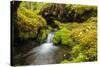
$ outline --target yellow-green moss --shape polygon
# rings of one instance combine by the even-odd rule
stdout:
[[[70,31],[65,28],[62,28],[62,29],[58,31],[54,34],[53,43],[56,44],[61,45],[59,44],[65,45],[72,46],[71,42],[72,44],[72,40],[70,36],[71,36]]]
[[[46,22],[45,19],[40,16],[35,14],[30,10],[27,9],[23,7],[21,8],[22,7],[18,8],[17,15],[17,21],[18,29],[19,33],[18,33],[20,38],[24,39],[27,38],[25,39],[30,38],[34,38],[37,34],[39,29],[46,26]]]

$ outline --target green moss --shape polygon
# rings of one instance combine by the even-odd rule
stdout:
[[[82,46],[81,46],[78,44],[72,48],[72,55],[75,59],[79,54],[80,53],[82,52]]]
[[[35,38],[38,32],[38,30],[46,26],[46,23],[45,19],[44,19],[40,16],[33,13],[32,11],[22,7],[23,8],[18,8],[17,15],[17,22],[16,22],[18,26],[18,31],[19,31],[18,35],[21,39],[25,39],[26,37],[26,39],[31,38]]]
[[[71,61],[74,62],[85,62],[87,59],[87,57],[81,53],[78,55],[79,56],[75,58]]]
[[[94,17],[92,17],[90,18],[86,21],[83,23],[75,23],[77,22],[69,23],[62,23],[58,21],[55,21],[55,22],[58,26],[60,30],[59,30],[56,32],[55,32],[53,40],[53,43],[57,45],[65,45],[72,46],[72,52],[71,50],[72,54],[72,58],[73,57],[72,61],[67,61],[70,62],[77,62],[92,61],[97,60],[97,52],[96,48],[97,50],[96,45],[97,45],[96,42],[96,18]],[[60,62],[62,63],[68,63],[65,61],[67,60]],[[74,43],[73,41],[74,39]]]
[[[63,23],[59,21],[55,20],[54,19],[54,24],[57,25],[58,29],[62,29],[62,28],[66,27],[66,24]]]
[[[79,57],[77,56],[81,53],[85,55],[87,61],[90,61],[97,60],[97,36],[96,32],[97,34],[96,29],[96,18],[95,20],[90,18],[91,19],[89,19],[85,22],[80,25],[80,29],[76,29],[78,28],[72,30],[73,34],[72,33],[72,37],[77,44],[77,45],[73,47],[72,52],[74,58]]]
[[[68,60],[64,60],[60,63],[62,64],[69,63],[69,61]]]
[[[60,31],[57,31],[54,36],[53,38],[53,42],[54,44],[58,44],[62,41],[60,41],[61,37],[60,35],[62,35],[58,32]]]
[[[46,29],[44,28],[40,30],[39,35],[38,33],[37,41],[41,43],[45,42],[46,39],[51,30],[52,29],[48,28]]]
[[[72,44],[72,40],[70,36],[71,36],[70,31],[65,28],[62,28],[62,29],[58,31],[54,34],[53,43],[56,44],[60,44],[65,45],[72,46],[71,42]]]
[[[35,2],[29,2],[23,1],[22,3],[21,1],[20,7],[23,7],[27,9],[32,10],[35,14],[39,14],[40,10],[43,8],[46,3],[42,3],[41,1],[41,3]]]

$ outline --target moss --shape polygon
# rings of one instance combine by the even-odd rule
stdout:
[[[61,64],[68,63],[70,62],[67,60],[63,60],[61,63]]]
[[[63,29],[61,28],[65,27],[65,24],[61,23],[60,21],[54,20],[54,24],[57,25],[58,29]]]
[[[72,48],[72,55],[75,59],[79,54],[80,53],[82,52],[82,46],[81,46],[78,44]]]
[[[93,22],[96,23],[97,21],[97,17],[91,17],[86,21],[84,22],[88,23],[91,22],[89,23]]]
[[[62,61],[61,63],[76,62],[92,61],[97,60],[97,52],[96,48],[97,50],[96,45],[97,45],[96,42],[96,18],[94,17],[89,18],[87,21],[86,21],[83,23],[79,23],[75,22],[71,23],[62,23],[58,21],[55,21],[55,23],[59,26],[57,27],[61,30],[56,31],[54,35],[53,42],[55,45],[63,45],[61,46],[65,45],[73,47],[72,48],[72,55],[73,59],[72,60],[67,62],[66,60]],[[74,39],[74,43],[73,41]]]
[[[85,62],[87,59],[87,57],[81,53],[78,55],[79,56],[75,58],[71,61],[74,62]]]
[[[40,30],[39,35],[38,33],[37,41],[41,43],[45,42],[46,39],[51,30],[49,26],[47,29],[44,28]]]
[[[35,14],[39,14],[39,13],[42,8],[46,3],[42,3],[41,1],[41,3],[35,2],[36,3],[32,2],[28,2],[25,1],[21,2],[20,7],[23,7],[27,9],[32,10]]]
[[[59,36],[61,35],[58,30],[54,35],[53,40],[54,45],[55,44],[59,44],[61,41],[60,42],[61,37]]]
[[[53,42],[54,44],[58,44],[65,45],[72,46],[71,42],[72,44],[72,40],[70,36],[71,36],[70,31],[65,28],[60,29],[62,30],[57,31],[54,35]]]
[[[97,60],[97,41],[96,43],[97,39],[97,35],[96,32],[97,34],[96,29],[96,20],[89,18],[91,19],[89,19],[80,26],[80,29],[76,29],[78,28],[72,30],[73,32],[72,37],[77,44],[77,45],[73,47],[72,52],[74,58],[78,57],[78,56],[81,52],[83,54],[87,57],[87,61],[90,61]]]
[[[28,39],[31,38],[35,38],[38,32],[38,30],[46,26],[46,23],[45,19],[44,19],[40,16],[33,13],[32,11],[22,7],[23,8],[18,8],[17,14],[17,18],[18,32],[19,30],[18,36],[22,39],[26,39],[24,38]]]

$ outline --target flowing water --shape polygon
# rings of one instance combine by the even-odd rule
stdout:
[[[41,44],[41,45],[35,48],[30,52],[28,53],[35,53],[29,57],[28,57],[27,61],[30,61],[29,65],[30,64],[39,64],[37,65],[42,64],[47,64],[56,63],[55,56],[55,52],[57,51],[58,47],[53,45],[52,40],[52,39],[54,35],[54,33],[53,32],[49,33],[47,38],[46,43]]]
[[[17,59],[13,60],[15,61],[15,64],[24,65],[34,65],[49,64],[54,64],[59,63],[65,59],[70,57],[69,53],[68,55],[69,50],[64,46],[65,47],[58,46],[54,46],[52,42],[53,36],[54,36],[54,32],[50,32],[48,35],[46,42],[40,45],[41,46],[34,47],[30,46],[32,49],[28,51],[27,50],[25,51],[24,48],[26,49],[30,49],[27,47],[28,46],[22,48],[25,53],[26,52],[25,54],[19,54]]]

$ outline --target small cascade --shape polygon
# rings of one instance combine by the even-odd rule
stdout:
[[[55,53],[58,48],[59,47],[54,46],[52,42],[53,36],[54,36],[54,32],[50,32],[48,35],[46,42],[47,43],[44,43],[37,47],[32,50],[31,53],[35,53],[28,58],[28,59],[30,62],[30,64],[34,64],[38,65],[43,64],[49,64],[56,63],[55,57]],[[31,58],[35,57],[34,58],[34,59]]]
[[[54,33],[52,32],[50,33],[49,34],[47,39],[47,43],[52,43],[52,39],[54,35]]]

